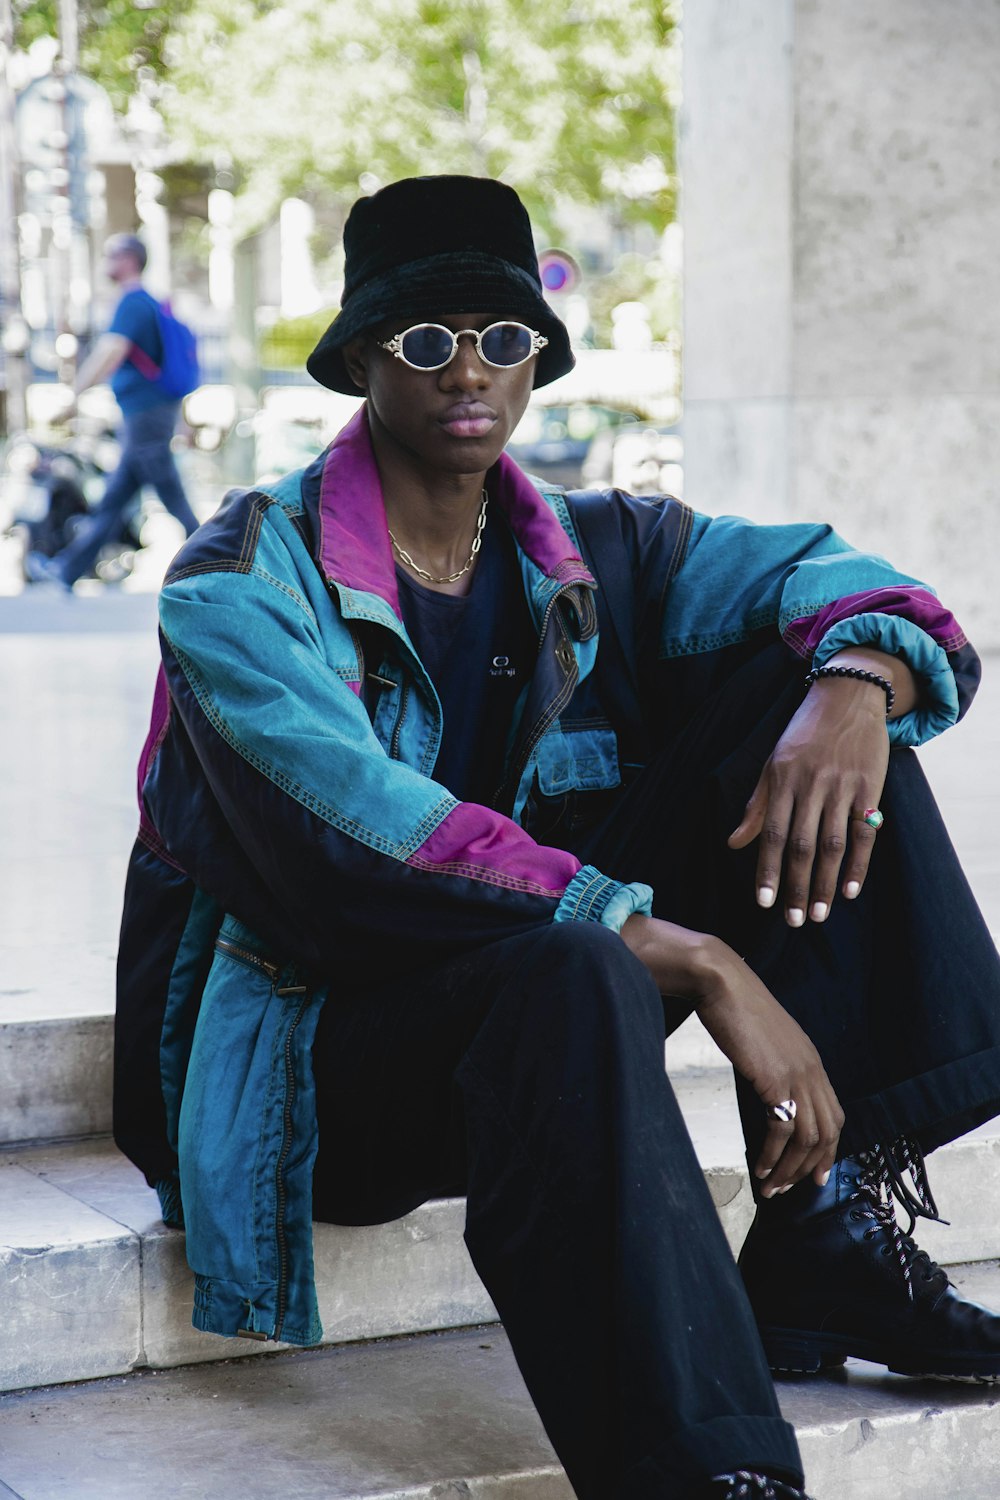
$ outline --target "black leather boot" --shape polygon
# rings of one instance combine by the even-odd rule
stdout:
[[[987,1382],[1000,1381],[1000,1315],[960,1297],[944,1273],[912,1239],[915,1215],[937,1218],[918,1150],[898,1141],[891,1151],[874,1150],[837,1163],[825,1188],[806,1182],[773,1199],[761,1202],[738,1261],[772,1370],[811,1373],[842,1363],[849,1355],[886,1366],[892,1373]],[[896,1221],[894,1195],[908,1207],[910,1222],[905,1232]],[[902,1169],[910,1171],[917,1194],[903,1184]]]
[[[811,1500],[805,1492],[779,1480],[754,1472],[741,1470],[734,1473],[719,1476],[710,1481],[708,1489],[702,1492],[697,1500]]]

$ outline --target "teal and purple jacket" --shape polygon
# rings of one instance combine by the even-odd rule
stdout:
[[[649,887],[613,881],[564,850],[536,843],[528,831],[539,800],[611,790],[623,780],[623,726],[592,711],[601,614],[577,538],[572,496],[543,490],[504,456],[487,478],[492,502],[505,511],[518,547],[525,594],[539,633],[538,661],[509,733],[506,778],[491,807],[458,802],[433,776],[442,730],[440,703],[402,622],[378,476],[363,408],[317,461],[268,487],[234,492],[178,553],[159,603],[163,665],[139,773],[141,824],[130,865],[122,927],[116,1035],[115,1132],[119,1145],[158,1188],[167,1222],[185,1223],[196,1282],[195,1324],[209,1331],[311,1344],[321,1336],[311,1269],[311,1171],[317,1145],[310,1049],[320,1006],[330,991],[377,966],[383,978],[552,921],[599,922],[617,929],[631,912],[650,910]],[[978,661],[953,618],[927,587],[847,545],[826,525],[759,526],[733,517],[700,517],[676,500],[646,500],[611,494],[625,551],[649,723],[677,721],[752,641],[779,633],[793,653],[818,665],[848,644],[869,643],[906,658],[923,682],[921,708],[889,725],[895,742],[915,745],[956,721],[978,683]]]

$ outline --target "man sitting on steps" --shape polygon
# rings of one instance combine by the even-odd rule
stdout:
[[[129,873],[122,934],[116,1056],[116,1140],[158,1189],[167,1222],[185,1224],[201,1329],[309,1344],[321,1337],[312,1277],[311,1222],[384,1223],[435,1195],[467,1195],[466,1239],[552,1442],[581,1500],[728,1500],[802,1496],[795,1434],[780,1416],[768,1367],[813,1371],[857,1355],[911,1375],[1000,1377],[1000,1317],[961,1299],[893,1212],[936,1217],[923,1156],[1000,1111],[1000,978],[996,955],[911,749],[961,715],[978,683],[978,661],[949,611],[924,587],[818,525],[765,526],[695,514],[676,500],[547,491],[502,453],[532,392],[573,365],[565,329],[543,299],[530,226],[516,194],[494,181],[440,176],[399,182],[356,204],[346,226],[343,307],[308,362],[321,384],[366,397],[362,410],[311,466],[266,488],[234,493],[177,555],[161,596],[163,666],[141,770],[142,822]],[[693,1009],[734,1065],[757,1212],[737,1270],[663,1068],[663,1035]]]

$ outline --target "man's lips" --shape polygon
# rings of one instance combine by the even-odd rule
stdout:
[[[497,414],[491,407],[478,403],[455,403],[447,409],[439,420],[442,427],[450,435],[463,438],[474,438],[486,436],[492,429],[498,419]]]

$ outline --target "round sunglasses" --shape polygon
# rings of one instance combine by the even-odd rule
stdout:
[[[378,345],[412,368],[423,371],[434,371],[444,368],[455,356],[460,336],[469,335],[475,340],[480,359],[495,368],[509,368],[522,364],[548,344],[547,337],[516,321],[498,321],[483,330],[465,329],[455,332],[437,323],[423,323],[415,325],[386,340],[378,340]]]

